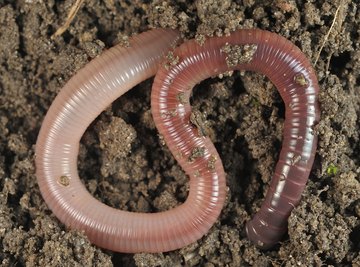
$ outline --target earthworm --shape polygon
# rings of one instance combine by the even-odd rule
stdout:
[[[225,180],[213,180],[210,184],[200,179],[190,182],[190,199],[183,204],[173,209],[157,213],[138,213],[119,210],[108,206],[95,199],[86,189],[79,178],[77,170],[77,159],[80,139],[89,124],[113,101],[128,90],[140,82],[154,75],[164,55],[175,43],[179,38],[179,34],[173,30],[155,29],[136,36],[130,40],[130,47],[126,48],[120,46],[116,46],[108,50],[88,64],[66,83],[48,110],[40,130],[36,146],[36,174],[41,193],[46,203],[60,221],[70,228],[83,230],[91,242],[101,247],[115,251],[124,252],[157,252],[173,250],[184,246],[195,241],[205,234],[216,220],[222,208],[225,196]]]
[[[192,86],[206,77],[233,69],[244,69],[262,72],[277,86],[287,106],[283,146],[278,164],[264,203],[260,211],[247,226],[248,237],[260,246],[267,247],[275,243],[286,229],[286,221],[292,209],[298,202],[313,162],[316,140],[311,128],[320,116],[317,101],[318,84],[310,64],[300,50],[283,38],[267,32],[256,30],[240,30],[227,37],[209,38],[202,47],[191,40],[172,52],[179,57],[179,62],[171,62],[159,71],[154,83],[152,98],[152,108],[155,122],[173,154],[190,178],[189,196],[183,204],[168,211],[147,214],[122,211],[108,206],[93,198],[78,178],[77,161],[80,138],[93,119],[114,100],[138,83],[156,74],[162,57],[179,39],[179,34],[173,30],[156,29],[131,38],[129,48],[117,46],[108,50],[83,68],[65,85],[50,107],[40,130],[36,146],[36,173],[41,193],[48,206],[59,219],[70,228],[83,230],[91,242],[101,247],[120,252],[157,252],[174,250],[193,242],[202,237],[218,218],[225,200],[226,190],[224,170],[218,154],[211,142],[199,125],[194,129],[197,120],[191,113],[189,98]]]
[[[320,114],[318,100],[319,87],[314,71],[305,55],[292,43],[279,35],[266,31],[254,29],[244,29],[233,32],[229,36],[209,38],[203,45],[199,45],[193,40],[184,43],[171,54],[172,61],[166,63],[157,73],[153,85],[151,99],[152,114],[156,125],[165,142],[194,184],[199,179],[203,180],[204,186],[220,178],[224,180],[225,174],[219,156],[209,137],[205,136],[201,128],[201,124],[194,123],[189,99],[194,85],[207,78],[232,70],[247,70],[259,72],[268,77],[277,88],[285,104],[285,116],[282,147],[274,173],[264,201],[260,209],[246,225],[247,237],[258,246],[264,249],[270,248],[279,241],[287,230],[287,221],[291,212],[298,204],[307,181],[314,159],[318,139],[311,128],[318,122]]]

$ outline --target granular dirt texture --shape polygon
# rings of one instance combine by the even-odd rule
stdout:
[[[0,266],[285,266],[360,266],[360,78],[360,2],[348,0],[322,0],[318,1],[286,0],[261,1],[255,0],[231,1],[140,1],[86,0],[69,28],[61,36],[51,39],[52,34],[63,24],[74,1],[2,0],[0,4]],[[127,37],[154,27],[167,27],[179,29],[185,40],[195,38],[200,43],[210,36],[220,36],[241,28],[261,28],[280,34],[299,46],[313,64],[320,83],[321,120],[315,128],[319,138],[318,150],[312,172],[301,202],[289,218],[289,231],[280,244],[267,251],[260,251],[247,240],[244,230],[245,222],[259,209],[273,172],[281,146],[284,117],[284,105],[274,86],[262,75],[250,72],[226,74],[208,79],[197,85],[191,99],[193,109],[202,114],[208,134],[215,143],[227,173],[228,197],[220,217],[208,234],[193,244],[173,252],[152,254],[122,254],[101,249],[91,244],[83,233],[68,229],[58,221],[43,201],[35,178],[34,145],[43,119],[52,101],[61,88],[78,70],[104,50],[118,43],[127,43]],[[78,169],[83,182],[94,197],[111,206],[125,210],[147,212],[163,211],[178,205],[187,198],[187,178],[157,133],[150,113],[150,94],[152,78],[139,85],[117,100],[100,115],[88,129],[81,140]]]

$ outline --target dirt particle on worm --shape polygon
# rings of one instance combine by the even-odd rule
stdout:
[[[185,93],[183,92],[179,92],[181,93],[178,93],[176,97],[179,102],[179,103],[183,105],[188,103],[188,98],[187,100]]]
[[[207,130],[203,116],[203,115],[200,111],[194,110],[190,115],[190,123],[196,127],[198,132],[198,136],[200,137],[204,137],[208,136],[208,130]]]
[[[161,113],[161,117],[164,119],[169,119],[175,117],[177,115],[177,111],[178,110],[174,109],[172,110],[171,110],[164,112]]]
[[[205,147],[194,147],[191,152],[190,156],[188,158],[188,162],[192,162],[196,159],[204,156],[205,154]]]
[[[215,155],[211,155],[207,165],[208,169],[212,171],[215,170],[215,164],[217,160],[217,157]]]
[[[227,66],[230,68],[234,67],[240,64],[250,63],[257,49],[257,45],[253,44],[237,45],[231,45],[227,43],[221,48],[221,52],[226,53],[227,55],[225,59],[226,61]]]
[[[183,158],[183,153],[181,151],[177,151],[174,155],[177,160],[181,160],[179,159]]]
[[[297,105],[293,102],[290,102],[288,106],[291,110],[292,109]]]
[[[58,183],[61,185],[66,187],[69,186],[70,182],[70,180],[68,176],[64,175],[60,176],[58,179]]]
[[[169,51],[167,55],[166,56],[166,61],[164,62],[164,66],[166,70],[168,70],[172,67],[176,66],[177,65],[179,61],[179,57],[174,54],[173,51]]]
[[[291,160],[291,165],[294,165],[300,161],[302,157],[300,156],[302,155],[294,155]]]
[[[306,78],[302,73],[299,73],[295,75],[294,78],[294,82],[299,85],[302,86],[308,86],[309,82]]]

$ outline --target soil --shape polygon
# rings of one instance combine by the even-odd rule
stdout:
[[[0,0],[0,253],[0,266],[260,266],[360,266],[360,60],[360,0],[314,1],[291,0],[195,1],[139,1],[89,0],[84,3],[67,31],[52,40],[51,35],[63,24],[74,1]],[[227,34],[238,28],[259,28],[278,33],[298,45],[311,60],[317,73],[321,89],[321,122],[315,127],[320,139],[314,166],[301,202],[290,217],[288,234],[279,245],[268,251],[257,250],[246,238],[243,225],[259,208],[271,178],[281,145],[284,116],[284,105],[274,86],[262,75],[248,72],[205,80],[196,87],[192,100],[193,107],[204,115],[211,136],[221,156],[226,172],[229,189],[227,201],[219,219],[206,236],[195,243],[173,252],[152,254],[124,254],[103,250],[91,244],[83,233],[68,229],[58,221],[43,201],[35,177],[34,146],[41,123],[51,102],[64,84],[80,68],[105,49],[125,40],[127,36],[147,30],[154,27],[167,27],[180,29],[185,39],[195,38],[200,42],[211,36]],[[109,205],[120,209],[145,212],[155,212],[169,209],[184,201],[187,195],[187,178],[168,150],[159,139],[151,117],[149,99],[152,79],[144,82],[117,100],[98,117],[83,136],[79,157],[79,171],[85,185],[94,196]]]

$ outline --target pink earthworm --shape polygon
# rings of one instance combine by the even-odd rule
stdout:
[[[52,104],[43,122],[36,145],[36,173],[41,193],[48,206],[61,221],[70,228],[83,230],[91,242],[101,247],[120,252],[157,252],[173,250],[194,242],[205,234],[217,219],[224,203],[226,193],[225,176],[221,161],[209,138],[199,135],[201,129],[195,130],[189,120],[191,110],[188,101],[192,86],[206,77],[231,69],[244,69],[260,71],[269,77],[279,89],[287,105],[283,147],[277,167],[266,199],[261,210],[248,225],[247,230],[250,239],[264,248],[275,242],[286,229],[286,218],[299,200],[313,161],[317,138],[312,134],[311,127],[318,119],[317,86],[316,78],[309,63],[299,49],[284,39],[268,32],[253,30],[242,30],[234,33],[229,37],[211,38],[201,47],[191,40],[173,52],[180,57],[180,63],[167,65],[168,71],[161,69],[156,77],[152,98],[154,119],[174,155],[190,177],[189,195],[184,204],[168,211],[146,214],[122,211],[108,206],[93,198],[80,181],[77,171],[77,160],[80,138],[93,119],[114,100],[138,83],[154,75],[158,69],[162,57],[179,39],[179,34],[172,30],[156,29],[131,38],[129,49],[118,46],[110,49],[81,69],[63,88]],[[182,83],[187,85],[184,90],[166,91]],[[183,128],[179,124],[176,118],[180,118]]]
[[[214,184],[225,179],[225,174],[218,154],[209,137],[205,136],[201,127],[194,118],[189,101],[193,86],[205,79],[232,70],[247,70],[259,72],[268,77],[277,88],[285,104],[285,118],[282,147],[277,165],[264,201],[260,209],[246,225],[247,237],[260,248],[267,249],[271,247],[279,241],[287,230],[287,221],[291,212],[298,204],[307,181],[314,159],[318,139],[311,128],[318,122],[320,114],[318,99],[319,87],[315,73],[310,63],[304,54],[292,43],[279,35],[266,31],[254,29],[246,29],[233,32],[229,36],[210,38],[202,45],[197,44],[195,40],[190,40],[174,50],[172,55],[173,61],[165,64],[157,73],[153,85],[151,99],[152,112],[155,123],[170,150],[190,178],[191,186],[200,180],[209,193]],[[208,201],[218,201],[218,195],[213,195]],[[195,202],[199,196],[190,194],[189,198],[193,198]]]

